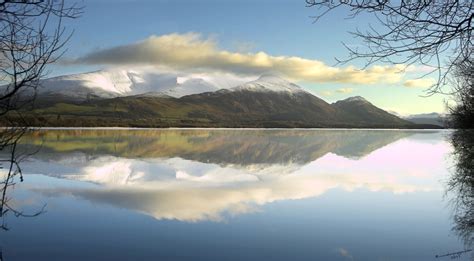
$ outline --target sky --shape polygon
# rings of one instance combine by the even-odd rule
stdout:
[[[352,46],[362,46],[360,40],[354,38],[349,32],[376,23],[373,17],[363,16],[353,19],[347,19],[344,10],[334,12],[315,22],[313,16],[317,10],[306,7],[305,0],[187,0],[86,0],[74,2],[84,5],[84,14],[79,18],[65,22],[66,28],[74,32],[60,63],[51,68],[51,76],[92,71],[118,67],[132,69],[145,66],[170,69],[179,71],[222,72],[244,76],[274,73],[291,81],[327,101],[332,102],[352,96],[362,96],[378,107],[402,114],[445,112],[445,95],[425,96],[427,88],[436,76],[429,76],[419,79],[428,70],[421,66],[412,66],[403,72],[398,67],[383,63],[362,70],[365,60],[354,61],[338,65],[335,58],[345,58],[348,54],[342,43]]]

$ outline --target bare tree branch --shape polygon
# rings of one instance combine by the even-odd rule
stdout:
[[[474,1],[466,0],[446,0],[442,1],[432,0],[403,0],[399,1],[379,0],[341,0],[337,1],[325,0],[306,0],[307,6],[315,9],[317,14],[314,16],[315,22],[335,9],[346,9],[348,18],[352,19],[364,13],[374,15],[379,24],[376,28],[370,26],[364,31],[358,30],[351,32],[353,36],[362,40],[367,49],[354,48],[344,45],[350,54],[345,59],[338,59],[339,64],[358,59],[364,59],[366,67],[380,62],[385,63],[410,65],[411,64],[419,64],[432,67],[432,72],[437,74],[438,81],[428,90],[427,94],[440,93],[446,93],[444,87],[448,80],[447,76],[453,69],[453,62],[466,59],[472,56],[473,44],[472,32],[474,27],[473,23],[474,17]]]
[[[24,126],[30,126],[21,115],[21,108],[32,103],[36,96],[36,90],[39,86],[40,80],[45,76],[47,66],[57,61],[65,51],[64,46],[73,34],[63,26],[64,19],[71,19],[79,17],[82,13],[82,8],[75,4],[66,5],[64,0],[0,0],[0,117],[9,124],[0,129],[0,151],[5,155],[10,155],[6,158],[0,158],[0,163],[3,170],[1,174],[3,179],[0,183],[0,216],[2,220],[0,228],[8,229],[5,223],[5,217],[6,213],[12,213],[16,216],[28,217],[37,216],[45,211],[45,205],[36,213],[26,213],[13,207],[9,202],[8,189],[16,184],[18,178],[21,183],[23,179],[20,163],[28,154],[18,152],[16,148],[17,144],[21,138],[29,129]]]

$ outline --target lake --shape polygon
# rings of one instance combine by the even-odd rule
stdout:
[[[448,139],[449,131],[401,130],[319,130],[157,129],[51,129],[32,132],[25,137],[18,146],[18,151],[31,154],[21,162],[24,180],[8,190],[9,205],[26,214],[34,214],[44,208],[44,213],[34,217],[17,217],[11,212],[3,216],[3,222],[9,230],[0,232],[2,260],[321,260],[449,260],[450,256],[435,259],[435,256],[465,250],[463,243],[453,231],[452,208],[445,196],[446,184],[452,172],[451,146]],[[470,254],[464,254],[457,260],[470,260]]]

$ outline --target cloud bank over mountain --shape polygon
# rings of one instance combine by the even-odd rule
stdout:
[[[213,38],[206,38],[197,33],[173,34],[151,36],[144,40],[135,43],[108,48],[96,51],[71,61],[74,64],[95,64],[121,66],[140,65],[160,66],[179,70],[200,71],[214,71],[227,72],[242,75],[257,75],[265,73],[276,73],[288,79],[318,83],[380,84],[392,84],[401,82],[404,75],[405,66],[401,65],[387,66],[373,66],[366,69],[359,69],[353,66],[339,67],[330,66],[321,61],[294,56],[275,56],[262,52],[253,53],[235,52],[224,50],[218,47],[218,43]]]

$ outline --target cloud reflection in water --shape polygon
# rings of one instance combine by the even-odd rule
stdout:
[[[169,153],[155,152],[150,148],[137,148],[135,142],[143,137],[121,133],[117,139],[117,132],[111,130],[97,138],[107,140],[113,135],[119,144],[128,144],[117,151],[104,150],[99,153],[83,144],[76,148],[69,148],[65,151],[54,151],[60,140],[50,143],[46,140],[46,150],[37,154],[25,168],[51,176],[77,181],[78,187],[37,188],[39,192],[52,196],[69,195],[94,202],[107,204],[141,212],[159,219],[172,219],[190,222],[209,220],[220,221],[229,216],[258,211],[261,206],[275,201],[304,199],[319,196],[332,189],[339,189],[350,192],[359,189],[371,191],[388,191],[396,194],[442,190],[439,183],[446,171],[446,152],[450,150],[449,144],[440,138],[441,132],[387,131],[290,131],[267,132],[249,131],[239,135],[232,131],[195,131],[200,135],[193,135],[193,131],[172,133],[164,131],[153,133],[150,144],[159,144],[160,149],[166,148]],[[60,133],[63,139],[84,139],[87,135],[71,135]],[[275,148],[287,148],[285,152],[274,152]],[[84,182],[96,184],[95,186],[79,186]],[[148,152],[133,155],[134,150]],[[300,150],[291,144],[300,144]]]

